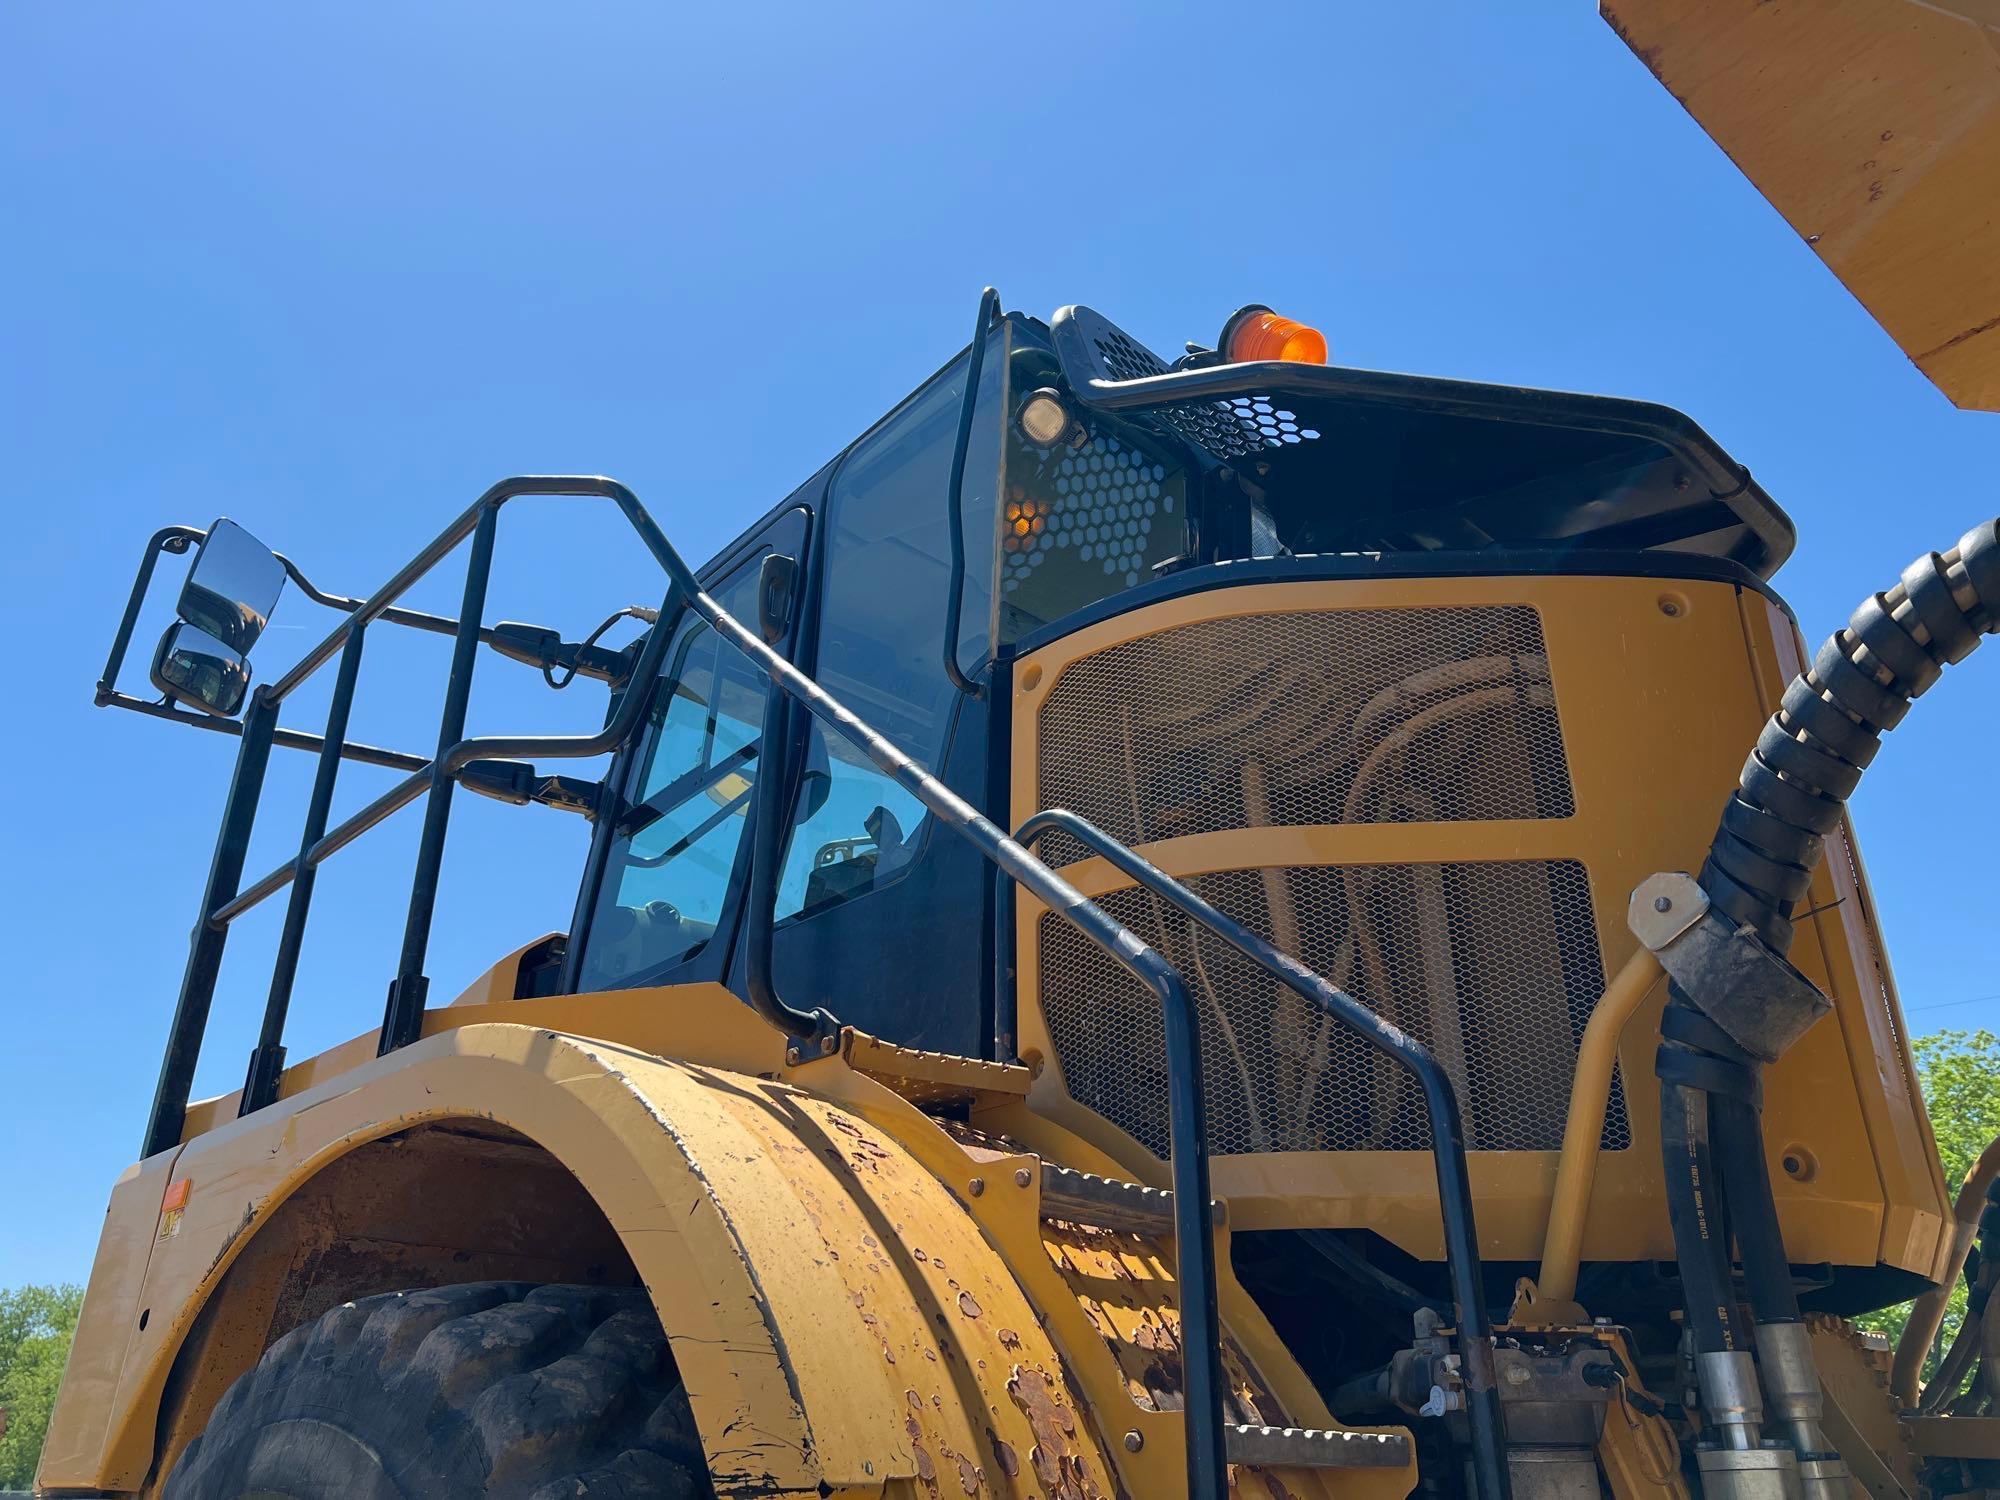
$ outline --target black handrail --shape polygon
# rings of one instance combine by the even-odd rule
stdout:
[[[1460,1340],[1475,1471],[1480,1494],[1488,1500],[1505,1500],[1510,1492],[1503,1417],[1495,1376],[1490,1320],[1487,1313],[1460,1112],[1449,1075],[1427,1048],[1354,998],[1219,910],[1194,892],[1072,811],[1039,811],[1019,826],[1015,839],[1030,847],[1044,834],[1058,830],[1081,843],[1143,887],[1205,927],[1414,1076],[1423,1089],[1429,1121],[1450,1278]]]
[[[982,291],[974,335],[970,347],[948,488],[948,519],[950,542],[950,567],[944,628],[943,663],[947,677],[960,692],[975,698],[983,696],[982,686],[964,674],[957,661],[966,566],[962,508],[963,481],[976,409],[988,333],[999,315],[999,293],[990,285]]]
[[[745,627],[710,596],[631,491],[610,479],[536,476],[512,478],[494,486],[279,680],[256,690],[246,713],[239,755],[147,1132],[146,1156],[176,1145],[230,921],[253,904],[237,895],[242,865],[261,792],[278,709],[284,698],[327,662],[470,533],[476,532],[436,757],[335,831],[302,846],[301,854],[253,888],[267,895],[418,796],[439,794],[470,761],[488,756],[590,755],[613,749],[635,730],[671,634],[663,624],[652,631],[613,721],[595,736],[455,739],[462,726],[497,508],[516,495],[595,495],[614,500],[668,574],[670,602],[677,599],[758,666],[776,687],[849,742],[1016,883],[1110,954],[1160,999],[1166,1021],[1177,1272],[1182,1306],[1186,1461],[1190,1497],[1221,1500],[1227,1495],[1220,1346],[1199,1024],[1192,1000],[1175,967]],[[422,1019],[423,956],[447,816],[427,817],[401,963],[381,1029],[384,1051],[413,1040]],[[283,1050],[273,1034],[260,1041],[258,1068],[275,1079]],[[293,963],[305,916],[285,923]],[[776,845],[777,819],[768,817],[759,844]],[[772,1024],[789,1029],[794,1013],[787,1006]],[[309,905],[309,890],[294,890],[294,902]]]
[[[596,736],[459,740],[475,645],[483,634],[475,607],[453,623],[454,659],[437,756],[409,764],[405,780],[247,891],[238,888],[273,743],[283,743],[275,719],[284,700],[376,618],[417,624],[395,601],[475,530],[487,533],[468,565],[467,602],[481,603],[489,570],[492,518],[506,501],[525,495],[605,498],[615,503],[657,560],[686,568],[632,491],[613,480],[588,476],[519,476],[496,483],[380,589],[360,604],[280,679],[254,690],[240,730],[239,754],[142,1145],[147,1157],[178,1143],[231,921],[418,796],[446,792],[463,766],[484,754],[590,756],[617,747],[637,722],[638,694],[628,694],[613,722]],[[447,816],[427,816],[399,970],[383,1017],[385,1049],[411,1039],[421,1019],[422,964]],[[123,704],[111,689],[159,551],[183,551],[202,534],[193,528],[169,527],[154,535],[123,619],[97,698]],[[274,984],[253,1069],[274,1074],[283,1057],[277,1036],[289,998],[289,981]],[[287,919],[276,967],[281,977],[294,967],[311,893],[293,893],[299,915]],[[305,738],[325,756],[327,744],[337,745],[342,758],[354,758],[339,734]],[[650,640],[640,669],[655,673],[665,642]],[[345,704],[337,700],[329,715],[345,712]]]
[[[1066,920],[1136,976],[1160,1000],[1165,1018],[1169,1073],[1170,1156],[1175,1195],[1176,1269],[1182,1308],[1186,1458],[1190,1497],[1226,1497],[1220,1347],[1200,1035],[1195,1006],[1177,970],[1159,953],[1083,896],[1064,879],[721,608],[676,558],[668,576],[689,608],[755,663],[777,688],[854,746],[1009,878]],[[776,795],[758,807],[763,828],[756,835],[765,880],[773,879],[781,826],[765,809],[778,805]],[[793,1035],[817,1019],[786,1005],[767,1008],[776,995],[767,989],[751,1001],[771,1024]],[[785,742],[791,731],[766,706],[766,744]],[[759,773],[774,783],[780,779],[769,763]],[[768,909],[769,889],[756,904]]]

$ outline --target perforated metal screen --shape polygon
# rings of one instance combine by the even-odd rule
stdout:
[[[1432,1047],[1454,1080],[1471,1150],[1554,1150],[1560,1146],[1578,1043],[1605,982],[1585,871],[1573,860],[1296,868],[1219,872],[1189,881],[1202,896]],[[1127,889],[1102,896],[1098,903],[1176,963],[1201,1008],[1211,1145],[1219,1153],[1319,1150],[1427,1150],[1429,1141],[1421,1095],[1409,1077],[1261,970],[1141,890]],[[1040,921],[1038,983],[1043,1013],[1069,1092],[1164,1158],[1168,1150],[1167,1083],[1159,1003],[1100,950],[1051,912]],[[1616,1151],[1631,1144],[1622,1083],[1615,1079],[1602,1144]]]
[[[1259,393],[1216,401],[1182,402],[1162,408],[1159,414],[1186,441],[1226,460],[1316,439],[1321,435],[1278,404],[1281,398]],[[1090,343],[1106,376],[1115,381],[1127,381],[1166,373],[1167,365],[1124,332],[1095,315],[1086,313],[1094,330]]]
[[[1204,621],[1158,632],[1080,659],[1063,669],[1039,714],[1039,806],[1072,810],[1130,844],[1236,827],[1555,818],[1573,814],[1573,798],[1539,617],[1531,605],[1275,613]],[[1057,864],[1082,857],[1074,842],[1052,837],[1045,852]]]

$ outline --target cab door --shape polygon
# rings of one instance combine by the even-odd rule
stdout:
[[[765,763],[761,734],[768,679],[705,622],[686,609],[660,626],[674,631],[638,740],[613,771],[618,792],[592,863],[598,874],[579,902],[581,951],[575,970],[578,993],[724,978],[747,882],[750,816],[757,779]],[[758,580],[767,558],[781,553],[805,565],[811,512],[792,505],[703,572],[703,585],[731,616],[756,629]],[[790,656],[794,625],[788,625],[776,648]]]

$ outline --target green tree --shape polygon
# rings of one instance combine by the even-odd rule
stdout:
[[[1972,1032],[1946,1031],[1915,1039],[1913,1047],[1925,1100],[1947,1180],[1954,1197],[1963,1178],[1987,1144],[2000,1134],[2000,1037],[1984,1029]],[[1860,1325],[1886,1333],[1893,1340],[1900,1335],[1908,1319],[1911,1305],[1906,1303],[1858,1318]],[[1961,1277],[1952,1290],[1938,1347],[1948,1347],[1965,1313],[1966,1288]],[[1936,1350],[1926,1364],[1926,1378],[1934,1362]]]
[[[6,1413],[5,1433],[0,1438],[0,1488],[27,1489],[32,1485],[44,1438],[80,1310],[83,1289],[68,1284],[49,1286],[31,1285],[0,1292],[0,1409]]]

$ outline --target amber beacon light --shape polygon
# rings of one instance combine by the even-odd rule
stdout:
[[[1279,315],[1267,307],[1253,304],[1240,309],[1225,324],[1218,346],[1225,361],[1233,363],[1272,360],[1305,363],[1324,364],[1328,357],[1328,345],[1325,335],[1317,329]]]

